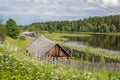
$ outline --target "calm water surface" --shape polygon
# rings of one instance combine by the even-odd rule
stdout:
[[[71,37],[65,36],[63,37],[68,39],[69,40],[64,43],[71,45],[76,45],[84,47],[88,46],[96,48],[100,50],[106,51],[107,52],[116,54],[120,54],[120,36],[113,35],[109,35],[97,34],[92,34],[92,36],[86,37]]]

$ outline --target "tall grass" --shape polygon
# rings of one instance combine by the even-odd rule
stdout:
[[[84,71],[80,71],[75,69],[69,68],[59,64],[50,64],[40,61],[38,61],[34,59],[32,59],[23,55],[19,54],[16,53],[0,47],[0,80],[119,80],[120,78],[120,72],[112,72],[114,73],[107,71],[98,71],[92,72]]]
[[[46,63],[36,61],[38,60],[31,59],[23,55],[17,54],[8,50],[6,51],[5,49],[1,48],[0,49],[0,64],[1,62],[0,67],[0,80],[74,80],[72,79],[76,80],[80,79],[83,75],[81,71],[78,71],[74,69],[70,69],[60,65],[59,64],[55,65],[48,64]],[[86,76],[83,77],[84,79]],[[93,77],[89,78],[92,79],[92,78]]]
[[[74,69],[66,67],[58,63],[59,64],[49,64],[45,62],[36,60],[37,59],[31,59],[31,58],[24,55],[23,54],[22,52],[19,52],[19,55],[17,52],[11,51],[9,49],[2,47],[0,47],[0,80],[120,80],[120,72],[116,72],[102,71],[95,71],[91,72],[85,71],[81,71]],[[10,38],[7,38],[7,40],[9,43],[10,44],[16,46],[20,48],[25,48],[26,42],[26,41],[15,40]]]
[[[26,49],[26,48],[30,43],[32,41],[28,40],[25,40],[13,39],[9,37],[6,37],[6,42],[17,47],[22,49]]]

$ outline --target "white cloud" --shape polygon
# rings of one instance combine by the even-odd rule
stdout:
[[[106,7],[116,7],[120,6],[120,1],[118,0],[102,0],[103,6]]]
[[[112,7],[120,7],[120,0],[86,0],[87,2],[96,4],[101,6],[105,8]]]
[[[31,0],[18,0],[18,2],[31,2]]]
[[[35,0],[35,3],[42,3],[46,4],[49,3],[50,0]]]
[[[46,4],[53,4],[57,2],[56,0],[18,0],[18,2],[23,3],[30,3],[34,4],[32,3],[39,4],[43,4],[41,5]]]
[[[88,2],[92,2],[93,3],[97,1],[95,0],[85,0]]]

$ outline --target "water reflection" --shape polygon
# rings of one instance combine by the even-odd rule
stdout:
[[[65,43],[67,44],[78,45],[84,47],[88,46],[86,45],[96,48],[106,51],[107,51],[111,53],[120,53],[120,36],[107,35],[99,34],[93,34],[92,36],[86,37],[71,37],[65,36],[63,37],[68,39],[69,40]]]

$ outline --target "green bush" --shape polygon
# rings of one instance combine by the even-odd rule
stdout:
[[[100,62],[105,63],[105,59],[103,55],[101,55],[100,58]]]

